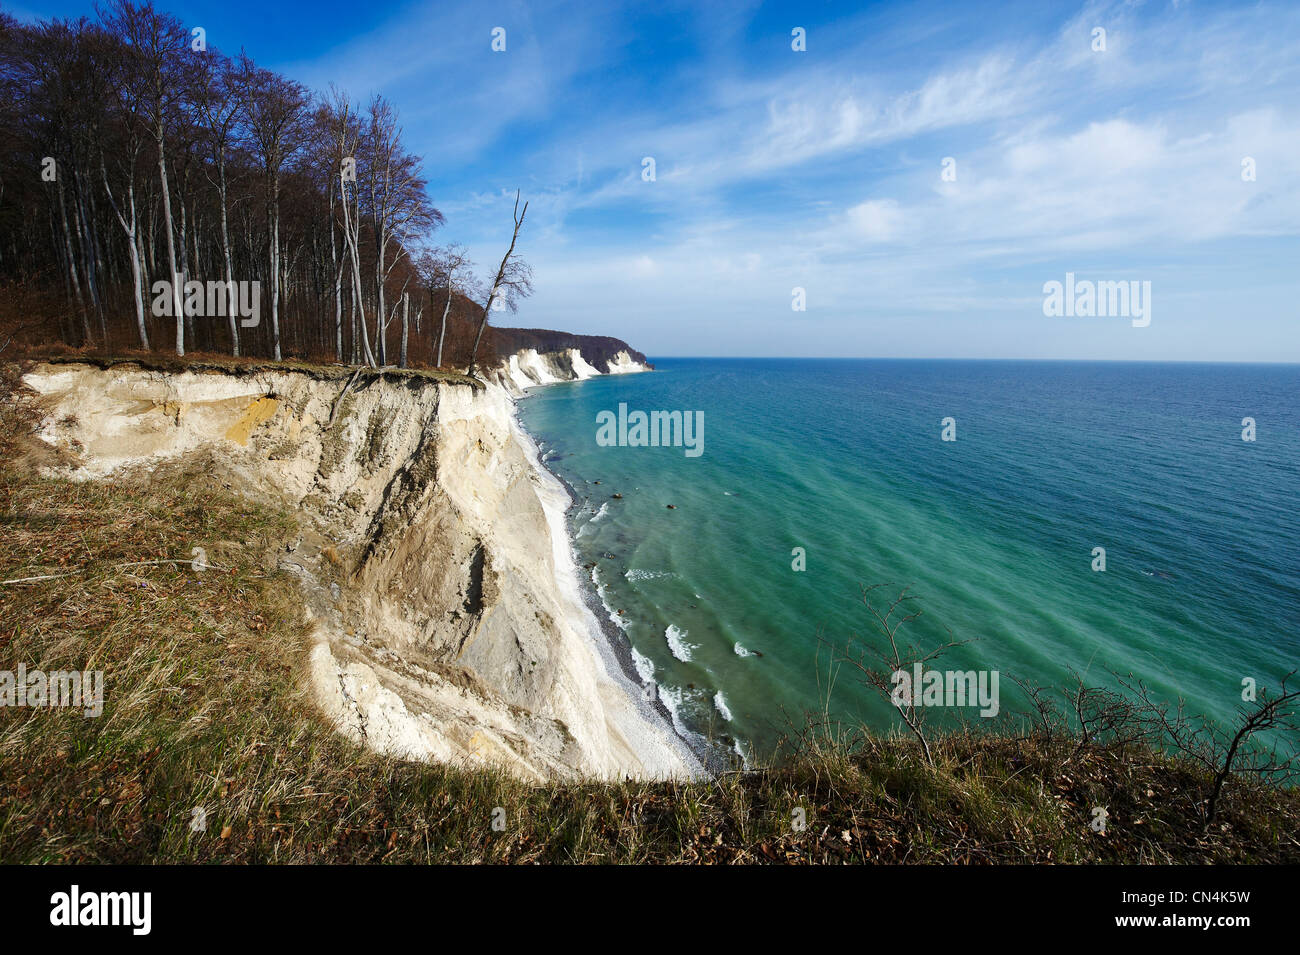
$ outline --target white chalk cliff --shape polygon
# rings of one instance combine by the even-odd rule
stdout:
[[[511,394],[546,381],[585,378],[597,371],[573,351],[511,356],[485,386],[413,373],[362,373],[353,382],[351,369],[296,370],[267,365],[247,370],[151,371],[129,362],[102,367],[78,363],[37,365],[25,378],[50,407],[41,435],[79,456],[71,475],[90,480],[177,463],[251,496],[283,502],[299,513],[302,531],[278,562],[298,578],[316,635],[307,670],[318,706],[340,731],[375,750],[404,757],[465,763],[492,762],[530,779],[661,777],[694,774],[698,764],[623,675],[582,596],[563,517],[569,492],[539,464],[535,446],[516,422]],[[637,370],[627,354],[610,363],[610,372]],[[177,540],[180,553],[206,542]]]
[[[620,351],[605,363],[607,367],[602,372],[585,360],[579,348],[575,348],[543,353],[531,348],[516,353],[503,360],[494,373],[494,378],[513,396],[520,396],[527,388],[564,381],[583,380],[603,374],[622,374],[649,370],[645,364],[635,361],[627,351]]]

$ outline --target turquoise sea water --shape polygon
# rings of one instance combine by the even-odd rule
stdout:
[[[844,669],[831,686],[828,647],[871,634],[860,596],[861,585],[889,584],[878,596],[910,586],[924,612],[908,629],[923,647],[949,639],[974,641],[946,653],[939,668],[999,670],[1003,712],[1025,705],[1011,675],[1054,686],[1068,683],[1069,667],[1112,686],[1107,671],[1131,672],[1166,697],[1183,696],[1192,711],[1227,720],[1240,702],[1243,677],[1271,686],[1300,660],[1300,366],[979,361],[660,359],[657,372],[536,388],[520,405],[521,420],[579,499],[569,515],[576,548],[632,646],[642,678],[654,681],[681,729],[726,748],[765,753],[809,711],[880,728],[892,725],[889,708]],[[704,412],[704,454],[689,458],[680,447],[599,447],[597,413],[630,409]],[[941,420],[955,418],[957,441],[941,441]],[[1242,441],[1242,418],[1257,421],[1257,441]],[[1092,570],[1094,547],[1105,547],[1106,571]],[[805,548],[806,571],[793,570],[793,548]]]

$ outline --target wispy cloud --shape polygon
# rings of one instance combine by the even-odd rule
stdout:
[[[660,353],[1001,354],[1137,357],[1282,357],[1300,360],[1293,264],[1300,245],[1300,10],[1294,4],[1096,3],[1078,5],[1026,3],[997,13],[953,3],[820,9],[727,5],[410,4],[371,29],[278,67],[319,88],[333,81],[359,96],[381,91],[398,105],[411,146],[421,153],[450,236],[467,242],[480,263],[496,258],[517,187],[531,200],[523,250],[535,266],[537,293],[519,318],[528,324],[619,334]],[[1038,306],[1042,282],[1070,268],[1155,278],[1165,307],[1143,338],[1045,321]],[[789,310],[793,286],[807,289],[808,312]],[[491,29],[506,28],[508,51],[491,52]],[[792,27],[807,29],[807,52],[790,49]],[[647,155],[656,161],[653,182],[641,175]],[[1255,164],[1254,182],[1241,177],[1246,158]]]

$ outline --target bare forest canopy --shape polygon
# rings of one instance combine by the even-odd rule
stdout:
[[[420,159],[405,149],[396,109],[380,95],[360,104],[333,87],[320,92],[207,44],[205,36],[150,5],[113,0],[90,18],[23,24],[0,10],[0,348],[111,353],[129,350],[214,353],[360,364],[472,368],[493,359],[493,336],[482,334],[488,317],[512,311],[531,290],[530,271],[515,251],[527,204],[515,204],[514,233],[504,260],[480,278],[460,245],[432,242],[444,219],[430,198]]]

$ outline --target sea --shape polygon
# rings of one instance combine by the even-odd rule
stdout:
[[[1300,661],[1300,366],[1123,362],[653,358],[655,371],[533,388],[519,404],[520,420],[576,500],[568,515],[575,553],[641,683],[667,710],[678,732],[711,756],[752,763],[770,758],[812,724],[890,732],[901,726],[889,698],[900,684],[879,685],[895,659],[879,619],[887,614],[902,660],[944,650],[923,664],[923,672],[997,674],[998,711],[952,692],[933,698],[927,715],[953,724],[1024,720],[1032,708],[1027,686],[1058,702],[1077,684],[1140,690],[1228,726],[1251,693],[1274,688]],[[703,426],[688,448],[681,430],[664,427],[660,447],[616,423],[640,412],[679,412]]]

